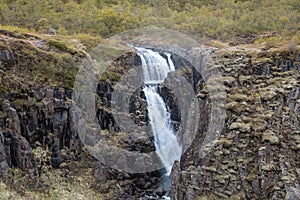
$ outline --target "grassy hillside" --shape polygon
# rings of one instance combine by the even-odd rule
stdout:
[[[87,33],[96,36],[108,37],[114,34],[130,29],[141,27],[152,26],[165,27],[186,33],[198,39],[217,39],[228,40],[238,35],[263,33],[264,32],[276,32],[285,37],[285,39],[299,42],[300,34],[299,26],[300,18],[300,0],[270,0],[266,1],[258,0],[228,0],[224,1],[218,0],[141,0],[55,0],[0,0],[0,24],[5,25],[10,25],[25,28],[42,33],[77,34]]]

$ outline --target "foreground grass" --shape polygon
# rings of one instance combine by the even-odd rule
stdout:
[[[92,175],[92,171],[91,167],[86,169],[82,169],[82,173],[73,176],[67,175],[65,171],[60,169],[54,169],[49,171],[45,173],[41,176],[41,181],[45,187],[38,189],[30,189],[23,185],[18,185],[17,181],[21,183],[28,178],[27,175],[19,175],[23,172],[14,172],[19,174],[16,180],[14,180],[15,183],[10,187],[1,180],[0,183],[0,200],[5,200],[9,199],[14,200],[31,200],[35,199],[54,200],[58,199],[67,200],[99,199],[103,199],[102,195],[91,188],[91,186],[94,182],[94,179]]]

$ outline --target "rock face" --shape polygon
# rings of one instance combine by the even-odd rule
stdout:
[[[27,140],[22,136],[17,133],[10,131],[1,131],[0,134],[3,138],[3,143],[0,147],[2,156],[1,161],[2,159],[1,170],[1,174],[5,177],[7,174],[8,167],[17,167],[25,171],[31,175],[32,177],[37,176],[37,170],[33,153],[32,154],[32,149],[29,144]],[[4,153],[5,151],[5,155],[3,155]]]
[[[207,130],[209,119],[210,106],[202,107],[201,115],[202,121],[199,131],[189,150],[182,155],[181,161],[173,166],[171,177],[171,199],[225,199],[229,198],[236,199],[299,199],[299,188],[300,178],[299,174],[300,160],[299,153],[300,107],[300,73],[299,50],[292,51],[275,48],[267,50],[257,48],[253,49],[241,46],[216,51],[213,57],[215,65],[222,74],[222,80],[226,88],[226,122],[219,139],[215,142],[215,146],[205,157],[201,157],[200,149]],[[198,96],[204,103],[209,104],[209,94],[206,90],[207,85],[203,81],[199,83],[201,87]]]
[[[0,177],[7,182],[14,182],[9,172],[9,168],[19,168],[31,178],[37,187],[45,187],[40,181],[40,178],[46,170],[52,170],[56,169],[65,171],[67,168],[68,174],[72,174],[70,161],[82,162],[82,156],[86,156],[83,146],[75,129],[71,116],[72,89],[68,83],[74,80],[81,56],[79,52],[74,55],[70,56],[70,52],[63,52],[48,48],[40,49],[32,44],[34,40],[28,42],[26,38],[19,39],[9,35],[4,35],[0,34],[0,53],[1,57],[0,68],[1,77],[0,96]],[[114,144],[130,151],[137,151],[145,153],[154,151],[153,138],[129,137],[123,134],[118,134],[119,128],[114,120],[110,107],[111,96],[114,84],[118,81],[121,75],[133,66],[138,66],[140,61],[137,55],[130,53],[116,60],[108,71],[100,79],[96,93],[99,98],[97,102],[97,116],[101,127],[111,132],[107,136]],[[140,197],[144,195],[153,193],[153,189],[160,180],[161,174],[160,170],[143,174],[129,174],[108,168],[94,159],[90,159],[92,163],[87,163],[88,166],[95,165],[93,174],[97,183],[95,187],[108,198],[131,197]],[[146,105],[141,93],[133,93],[132,110],[139,111],[132,115],[137,119],[136,123],[148,123]]]
[[[74,81],[74,75],[76,72],[76,60],[81,56],[80,53],[72,57],[69,52],[54,51],[51,46],[46,40],[42,40],[48,48],[41,48],[30,43],[39,40],[36,36],[29,35],[18,38],[11,33],[4,31],[0,31],[0,53],[1,57],[0,68],[1,77],[0,80],[0,144],[0,161],[1,159],[0,175],[6,176],[8,167],[14,167],[19,168],[28,173],[32,178],[37,180],[40,172],[34,155],[32,152],[34,148],[41,147],[50,152],[51,162],[52,167],[58,167],[63,161],[65,157],[72,159],[76,158],[81,150],[80,143],[70,123],[69,109],[69,105],[72,92],[68,83]],[[67,153],[61,154],[62,149],[68,149]]]
[[[61,89],[49,89],[31,90],[33,97],[28,97],[28,93],[23,93],[23,99],[15,99],[12,103],[12,105],[6,101],[3,102],[0,111],[2,113],[1,120],[3,122],[1,125],[2,130],[0,133],[2,140],[1,146],[3,146],[1,154],[6,155],[7,165],[10,167],[18,167],[25,171],[30,170],[33,174],[37,175],[37,170],[34,157],[31,149],[40,146],[44,148],[48,148],[52,152],[51,157],[51,164],[53,167],[57,167],[65,160],[61,154],[61,149],[68,149],[68,153],[63,155],[74,160],[81,150],[80,142],[76,136],[70,125],[69,104],[66,100],[70,94],[69,92]],[[26,105],[31,101],[35,101],[30,105]]]
[[[6,152],[4,146],[4,141],[1,135],[0,150],[0,174],[2,179],[3,177],[3,179],[7,177],[9,169],[9,166],[7,162],[6,156]]]

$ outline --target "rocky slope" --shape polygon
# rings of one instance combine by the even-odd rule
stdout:
[[[203,124],[190,149],[182,157],[181,162],[174,165],[172,173],[172,190],[171,195],[172,199],[284,199],[300,199],[300,159],[299,155],[300,145],[300,61],[299,46],[293,49],[286,46],[267,49],[263,46],[254,48],[250,44],[241,46],[232,47],[216,51],[213,57],[215,65],[222,73],[222,81],[226,87],[226,116],[225,125],[220,136],[211,152],[204,157],[200,157],[200,149],[209,121]],[[212,86],[201,83],[202,89],[197,96],[205,102],[209,102],[210,97],[206,89]],[[210,111],[210,105],[202,109],[201,118],[206,119]]]
[[[199,157],[202,141],[205,136],[209,120],[207,116],[210,112],[210,98],[207,88],[212,87],[201,80],[198,84],[199,77],[183,72],[187,76],[197,92],[202,106],[200,128],[191,147],[182,157],[181,161],[175,163],[172,172],[172,185],[171,198],[176,199],[289,199],[297,199],[299,195],[300,167],[299,159],[300,139],[299,115],[300,109],[300,80],[299,76],[300,64],[299,46],[291,48],[283,46],[268,49],[264,46],[243,45],[227,48],[214,50],[213,59],[216,64],[213,67],[223,73],[221,80],[226,87],[226,124],[213,150],[205,158]],[[0,161],[1,188],[5,187],[11,194],[4,194],[16,199],[22,196],[26,198],[47,198],[54,199],[63,195],[65,199],[78,199],[86,197],[101,199],[131,199],[154,193],[161,174],[160,171],[144,174],[129,174],[108,168],[89,155],[80,141],[70,118],[70,106],[72,95],[72,88],[76,72],[86,54],[79,42],[65,43],[56,38],[30,34],[17,34],[5,31],[0,31]],[[154,146],[151,140],[140,140],[136,138],[129,138],[119,132],[109,109],[112,87],[120,78],[124,72],[132,66],[138,65],[139,61],[135,54],[128,53],[115,61],[109,71],[100,78],[97,93],[99,97],[97,116],[103,128],[108,129],[111,133],[106,135],[114,144],[132,151],[148,152],[153,150]],[[139,124],[148,123],[143,94],[136,90],[130,105],[133,120]],[[176,102],[167,88],[160,88],[165,100],[170,102],[169,106],[176,111]],[[171,114],[175,120],[179,118],[177,111]],[[137,108],[139,112],[134,113]]]
[[[21,34],[0,30],[0,53],[1,57],[0,68],[1,78],[0,95],[0,174],[1,180],[11,186],[12,190],[16,190],[17,193],[10,195],[17,199],[35,194],[28,192],[32,189],[45,189],[51,194],[45,194],[45,197],[50,196],[54,197],[64,190],[74,190],[69,187],[82,187],[81,183],[72,185],[68,184],[64,187],[60,187],[58,181],[62,173],[66,179],[74,180],[80,177],[81,172],[74,175],[73,165],[79,170],[78,164],[71,162],[80,159],[84,159],[85,156],[81,157],[82,147],[78,138],[71,127],[69,117],[69,107],[72,91],[71,91],[78,65],[79,59],[84,56],[84,52],[77,48],[76,50],[68,47],[54,38],[32,34]],[[64,163],[63,169],[56,171],[55,170],[63,161]],[[89,178],[81,177],[87,181],[93,180],[92,175]],[[86,170],[81,171],[83,175]],[[86,169],[90,168],[87,164]],[[37,194],[38,198],[42,197]]]
[[[0,119],[0,178],[19,193],[24,194],[33,189],[41,196],[45,198],[55,198],[51,193],[57,194],[64,193],[67,189],[66,199],[74,198],[74,195],[69,195],[75,188],[82,187],[78,196],[85,196],[85,185],[89,184],[88,191],[108,199],[123,197],[144,196],[147,192],[152,193],[160,179],[161,173],[157,171],[141,174],[130,174],[111,169],[97,162],[86,150],[80,140],[71,119],[72,88],[76,73],[81,64],[82,58],[86,57],[86,53],[78,45],[76,41],[72,43],[73,48],[60,41],[49,36],[33,35],[29,34],[16,36],[13,32],[0,31],[1,78]],[[137,66],[137,55],[128,53],[115,61],[110,68],[100,79],[96,93],[99,98],[97,102],[97,115],[101,127],[109,131],[107,138],[115,145],[131,151],[149,152],[154,150],[153,142],[135,137],[131,138],[126,137],[123,133],[119,133],[110,109],[110,103],[112,87],[119,79],[122,74],[132,66]],[[136,104],[141,101],[140,94],[133,94],[133,104],[131,109],[145,110],[145,106]],[[14,171],[21,168],[20,176],[16,177]],[[65,187],[60,188],[58,181],[66,183]],[[137,116],[145,122],[145,112],[142,116]],[[76,183],[78,179],[86,182]],[[75,179],[75,184],[69,182]]]

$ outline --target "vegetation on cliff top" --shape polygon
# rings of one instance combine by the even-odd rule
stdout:
[[[165,27],[192,35],[197,39],[209,38],[226,40],[231,38],[236,35],[269,32],[278,32],[282,35],[295,40],[300,38],[293,38],[294,34],[299,36],[300,8],[300,2],[297,0],[270,0],[266,1],[256,0],[230,0],[226,1],[214,0],[138,0],[126,0],[122,1],[110,0],[36,0],[32,1],[20,0],[0,0],[0,25],[11,25],[28,29],[42,33],[56,33],[64,35],[69,34],[81,34],[85,33],[97,36],[108,37],[114,34],[130,29],[151,26]]]
[[[1,55],[0,70],[1,75],[0,82],[0,94],[5,96],[6,92],[19,94],[21,88],[35,87],[36,85],[44,86],[72,88],[79,65],[80,58],[84,57],[86,48],[90,48],[100,41],[100,38],[92,37],[86,35],[74,36],[75,37],[57,35],[55,36],[32,33],[28,30],[9,26],[2,26],[0,29],[0,51]]]

